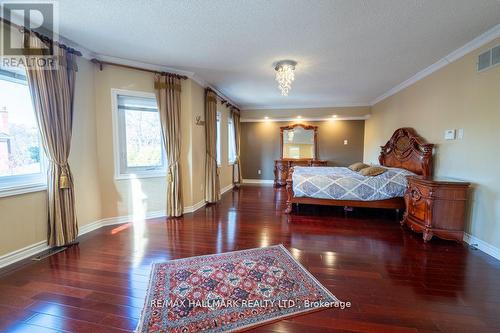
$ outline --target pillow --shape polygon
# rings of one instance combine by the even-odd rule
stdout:
[[[357,162],[349,166],[348,168],[353,171],[357,172],[361,170],[362,169],[369,167],[370,166],[361,162]]]
[[[382,174],[387,171],[387,169],[383,167],[377,166],[372,166],[364,168],[358,172],[364,176],[376,176]]]

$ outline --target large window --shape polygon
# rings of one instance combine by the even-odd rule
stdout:
[[[46,165],[39,131],[24,70],[0,68],[0,196],[8,195],[44,189],[46,185]]]
[[[113,91],[113,97],[115,101],[115,164],[116,178],[145,177],[157,177],[166,175],[166,162],[161,133],[161,128],[156,99],[153,94],[135,92],[119,91]]]
[[[217,165],[220,166],[221,166],[222,157],[221,154],[221,113],[219,112],[217,112],[216,125],[216,132],[217,130],[216,137],[216,153]]]
[[[236,161],[236,150],[235,133],[234,124],[232,119],[231,116],[228,120],[228,160],[229,164],[234,164]]]

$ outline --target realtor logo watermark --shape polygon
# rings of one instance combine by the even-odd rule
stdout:
[[[28,37],[26,29],[38,34],[46,37],[50,40],[57,42],[58,34],[58,3],[50,0],[31,1],[13,0],[8,1],[0,1],[1,10],[1,14],[4,19],[11,22],[12,24],[5,23],[0,25],[2,38],[1,47],[1,64],[5,67],[36,66],[40,68],[46,68],[51,69],[56,65],[57,59],[55,56],[55,47],[54,43],[47,42],[41,43],[33,43],[33,39]]]

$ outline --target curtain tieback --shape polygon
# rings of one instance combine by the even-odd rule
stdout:
[[[55,163],[58,167],[60,169],[59,182],[59,189],[67,189],[71,188],[71,185],[69,177],[69,166],[67,162],[63,163]]]
[[[169,164],[168,168],[168,172],[167,179],[168,183],[172,183],[173,181],[173,168],[178,165],[178,160],[176,160],[176,161],[170,164]]]

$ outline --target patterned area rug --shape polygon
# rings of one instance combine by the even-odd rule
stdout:
[[[174,260],[154,265],[152,271],[144,309],[136,332],[231,332],[250,328],[298,314],[318,310],[332,305],[339,301],[303,267],[292,256],[282,245]]]

